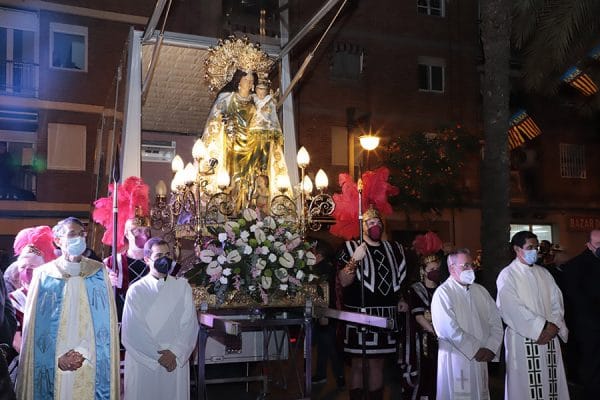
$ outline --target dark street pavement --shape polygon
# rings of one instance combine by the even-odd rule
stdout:
[[[286,363],[272,363],[268,368],[274,372],[269,383],[269,392],[266,397],[262,397],[262,382],[242,383],[212,384],[207,386],[207,400],[252,400],[265,398],[275,400],[290,400],[302,398],[298,383],[298,377],[287,361]],[[320,384],[313,384],[311,399],[322,400],[348,400],[348,387],[338,389],[331,370],[328,370],[328,382]],[[247,371],[245,364],[233,364],[214,366],[208,366],[207,373],[207,378],[221,378],[245,375],[246,371],[251,375],[257,374],[260,369],[259,364],[255,363],[250,365]],[[400,400],[409,398],[401,393],[398,368],[391,361],[386,367],[384,400]],[[503,400],[504,373],[503,364],[496,364],[490,368],[490,380],[491,400]],[[346,376],[349,376],[349,366],[346,366]]]

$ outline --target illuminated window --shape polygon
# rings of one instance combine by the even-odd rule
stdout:
[[[533,233],[538,237],[538,241],[547,240],[551,243],[553,243],[552,234],[552,226],[549,224],[510,224],[510,239],[515,234],[520,231],[529,231]]]

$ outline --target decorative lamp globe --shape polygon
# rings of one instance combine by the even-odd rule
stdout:
[[[305,147],[303,145],[299,150],[297,154],[297,162],[299,167],[302,168],[306,168],[310,162],[310,158],[308,153]]]
[[[374,150],[379,145],[380,139],[379,137],[374,135],[369,134],[367,135],[363,135],[359,137],[359,139],[361,146],[364,149],[368,151]]]

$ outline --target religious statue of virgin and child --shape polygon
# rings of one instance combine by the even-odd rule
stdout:
[[[231,180],[232,194],[236,201],[236,211],[251,207],[268,214],[270,199],[284,190],[290,190],[290,185],[283,150],[283,135],[276,108],[276,94],[271,90],[268,75],[274,62],[256,45],[242,39],[231,38],[220,42],[218,46],[211,48],[206,61],[206,77],[210,90],[218,93],[208,116],[202,138],[208,152],[205,162],[216,159],[219,163],[216,168],[220,171],[226,170]]]

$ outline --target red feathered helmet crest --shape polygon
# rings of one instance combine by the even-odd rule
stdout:
[[[424,234],[416,236],[412,244],[414,249],[416,253],[420,256],[422,265],[424,265],[430,262],[439,262],[440,260],[436,253],[437,253],[441,250],[443,245],[441,240],[436,233],[430,231]]]
[[[339,174],[339,183],[343,193],[334,194],[333,198],[335,205],[335,209],[333,213],[336,223],[331,227],[330,232],[334,235],[341,237],[347,240],[358,237],[359,233],[358,216],[358,189],[357,185],[348,174]],[[381,167],[375,170],[363,173],[362,178],[363,183],[362,204],[362,210],[367,214],[376,210],[380,216],[392,214],[393,209],[387,197],[399,194],[399,189],[388,182],[389,174],[389,169],[385,167]]]
[[[118,215],[117,238],[117,247],[119,251],[125,246],[124,236],[126,220],[135,219],[138,226],[149,226],[149,188],[140,177],[128,177],[122,184],[118,186]],[[109,196],[98,199],[94,203],[95,208],[92,215],[95,222],[104,226],[106,230],[101,241],[106,245],[112,245],[113,229],[112,205],[113,201],[112,196],[114,188],[114,184],[109,184]]]

